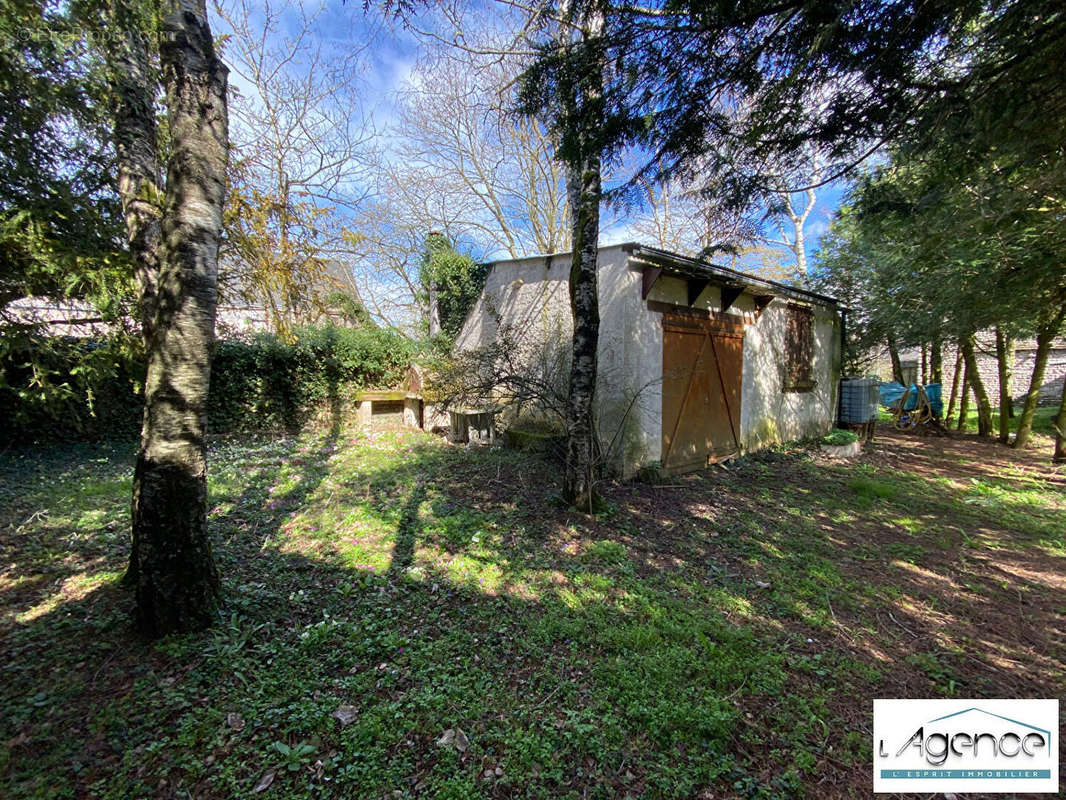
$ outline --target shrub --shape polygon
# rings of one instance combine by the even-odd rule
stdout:
[[[0,416],[6,423],[0,431],[0,442],[6,444],[47,439],[133,438],[138,430],[143,401],[139,395],[144,381],[143,357],[136,342],[127,337],[101,341],[61,337],[35,338],[18,341],[6,338],[0,359]]]
[[[209,410],[210,430],[217,431],[296,430],[314,421],[316,416],[323,415],[335,419],[349,410],[352,395],[361,389],[394,385],[401,379],[416,350],[413,341],[388,329],[369,327],[352,329],[331,327],[297,329],[290,344],[271,334],[259,334],[249,339],[219,342],[215,354]]]
[[[822,444],[833,446],[843,446],[851,444],[858,441],[860,437],[854,431],[836,428],[820,440]]]
[[[298,329],[290,343],[268,333],[216,343],[208,408],[209,430],[214,433],[295,430],[325,419],[335,421],[348,411],[353,393],[366,388],[397,384],[417,350],[414,342],[395,331],[376,327],[338,328],[333,326]],[[11,422],[0,434],[0,442],[9,443],[55,440],[137,437],[140,426],[144,372],[143,358],[130,348],[103,342],[50,340],[47,344],[51,379],[63,391],[42,392],[24,357],[12,353],[4,360],[0,385],[0,415]]]

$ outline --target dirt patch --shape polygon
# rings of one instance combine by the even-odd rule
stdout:
[[[740,581],[774,581],[750,547],[737,548],[738,538],[722,535],[738,525],[750,539],[790,523],[781,505],[793,502],[825,540],[844,586],[864,587],[863,592],[826,590],[823,604],[831,622],[828,628],[812,626],[785,612],[766,616],[763,622],[780,624],[810,642],[809,653],[869,665],[880,676],[852,692],[828,692],[828,711],[852,730],[870,732],[874,697],[985,697],[1052,698],[1062,696],[1066,683],[1066,560],[1061,533],[1044,540],[1033,532],[1066,510],[1061,467],[1050,464],[1045,448],[1020,451],[974,436],[931,437],[884,429],[862,457],[846,466],[815,454],[775,455],[681,479],[678,487],[667,490],[648,489],[635,499],[619,488],[610,495],[639,521],[640,536],[626,542],[633,551],[646,555],[647,569],[668,569],[671,560],[701,558]],[[827,752],[811,796],[866,796],[869,792],[869,768],[839,762]],[[891,512],[881,507],[833,517],[824,500],[852,496],[856,472],[884,485]],[[994,498],[987,504],[973,506],[965,494],[975,481],[992,483],[1007,493],[1041,488],[1045,505],[1004,514]],[[792,679],[795,691],[816,694],[826,692],[798,672]],[[787,535],[777,546],[788,547]],[[904,525],[916,521],[918,531]],[[610,525],[599,531],[610,536]]]

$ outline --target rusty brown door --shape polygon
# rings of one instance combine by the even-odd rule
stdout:
[[[662,464],[668,471],[679,472],[696,469],[737,452],[739,448],[739,430],[743,353],[743,328],[741,324],[715,319],[665,315],[663,321],[663,399]]]

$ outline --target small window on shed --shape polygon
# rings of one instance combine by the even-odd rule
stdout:
[[[813,349],[813,314],[810,308],[797,305],[788,305],[787,310],[786,337],[785,348],[786,371],[783,392],[810,392],[815,386],[812,371]]]

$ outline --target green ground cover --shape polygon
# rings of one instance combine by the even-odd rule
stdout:
[[[1042,406],[1037,408],[1033,423],[1033,432],[1051,438],[1055,437],[1055,419],[1058,413],[1058,406]],[[965,427],[965,433],[976,433],[978,429],[978,423],[975,408],[971,405]],[[999,406],[992,406],[992,430],[998,434],[999,416]],[[892,415],[882,407],[879,411],[879,420],[882,425],[891,423]],[[1020,408],[1016,408],[1015,417],[1011,420],[1010,429],[1012,434],[1016,432]],[[949,429],[956,430],[958,418],[956,410],[956,415],[953,419]],[[1045,442],[1043,446],[1048,447],[1049,443]]]
[[[57,446],[0,455],[0,795],[7,797],[345,797],[859,797],[869,794],[869,717],[874,696],[1060,696],[1066,662],[1056,624],[1066,612],[1066,518],[1061,476],[1035,459],[989,443],[885,433],[854,462],[831,461],[803,448],[765,453],[660,486],[605,483],[606,511],[593,519],[557,506],[546,478],[558,470],[536,453],[455,448],[420,433],[344,433],[340,435],[216,440],[211,449],[210,522],[229,605],[216,630],[144,643],[130,631],[130,596],[118,585],[125,556],[132,444]]]

